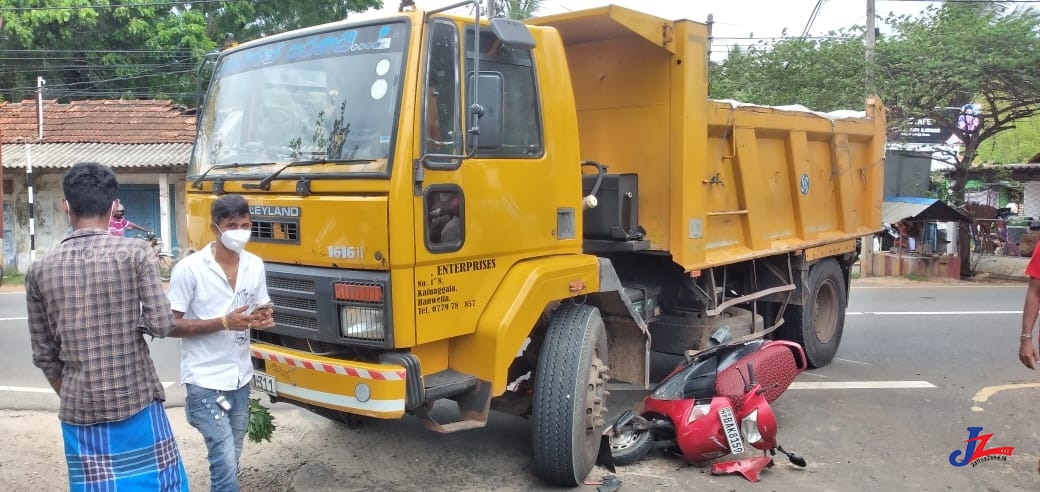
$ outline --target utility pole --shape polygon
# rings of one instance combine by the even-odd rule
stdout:
[[[28,202],[30,249],[30,262],[34,263],[36,259],[35,222],[34,197],[34,179],[31,155],[31,145],[27,142],[25,147],[26,153],[26,176],[28,196]],[[36,89],[38,125],[37,142],[41,142],[43,138],[43,100],[42,93],[43,87],[46,83],[42,76],[38,76]]]
[[[866,79],[865,83],[866,95],[869,97],[874,91],[874,60],[876,39],[875,8],[875,0],[867,0],[866,19]]]
[[[713,32],[713,26],[714,22],[713,18],[713,14],[709,13],[707,17],[706,23],[707,29],[707,44],[708,42],[707,51],[707,57],[710,64],[710,57],[712,52]]]
[[[489,19],[495,18],[497,14],[498,0],[487,0],[487,15]]]

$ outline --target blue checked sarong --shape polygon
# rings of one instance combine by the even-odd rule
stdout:
[[[133,416],[123,421],[86,425],[75,425],[61,422],[71,492],[171,491],[188,491],[188,480],[169,421],[160,401],[155,401]]]

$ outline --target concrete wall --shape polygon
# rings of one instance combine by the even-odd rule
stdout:
[[[30,240],[27,184],[24,169],[4,169],[3,226],[4,232],[3,255],[4,271],[26,272],[30,262]],[[67,218],[62,211],[60,201],[63,195],[61,182],[64,170],[34,169],[34,195],[36,256],[40,255],[64,238],[70,230]],[[158,185],[164,180],[175,186],[174,207],[161,216],[161,229],[156,231],[163,240],[164,247],[168,250],[173,241],[171,224],[176,221],[176,242],[181,245],[186,244],[186,214],[184,209],[185,173],[132,172],[116,171],[120,185],[127,184]]]

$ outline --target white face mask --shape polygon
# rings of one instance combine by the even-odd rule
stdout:
[[[230,250],[236,253],[241,253],[244,249],[250,238],[251,232],[249,229],[235,229],[237,230],[221,231],[220,242]]]

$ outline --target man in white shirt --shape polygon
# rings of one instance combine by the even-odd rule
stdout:
[[[267,329],[274,326],[263,261],[257,256],[244,250],[250,237],[251,221],[247,201],[239,195],[224,195],[213,202],[211,208],[211,229],[218,239],[177,263],[173,269],[167,295],[174,313],[176,327],[170,336],[181,337],[181,382],[186,385],[187,395],[185,406],[188,422],[203,435],[207,447],[210,466],[211,492],[238,491],[238,466],[248,422],[250,385],[253,373],[249,349],[249,329]]]

